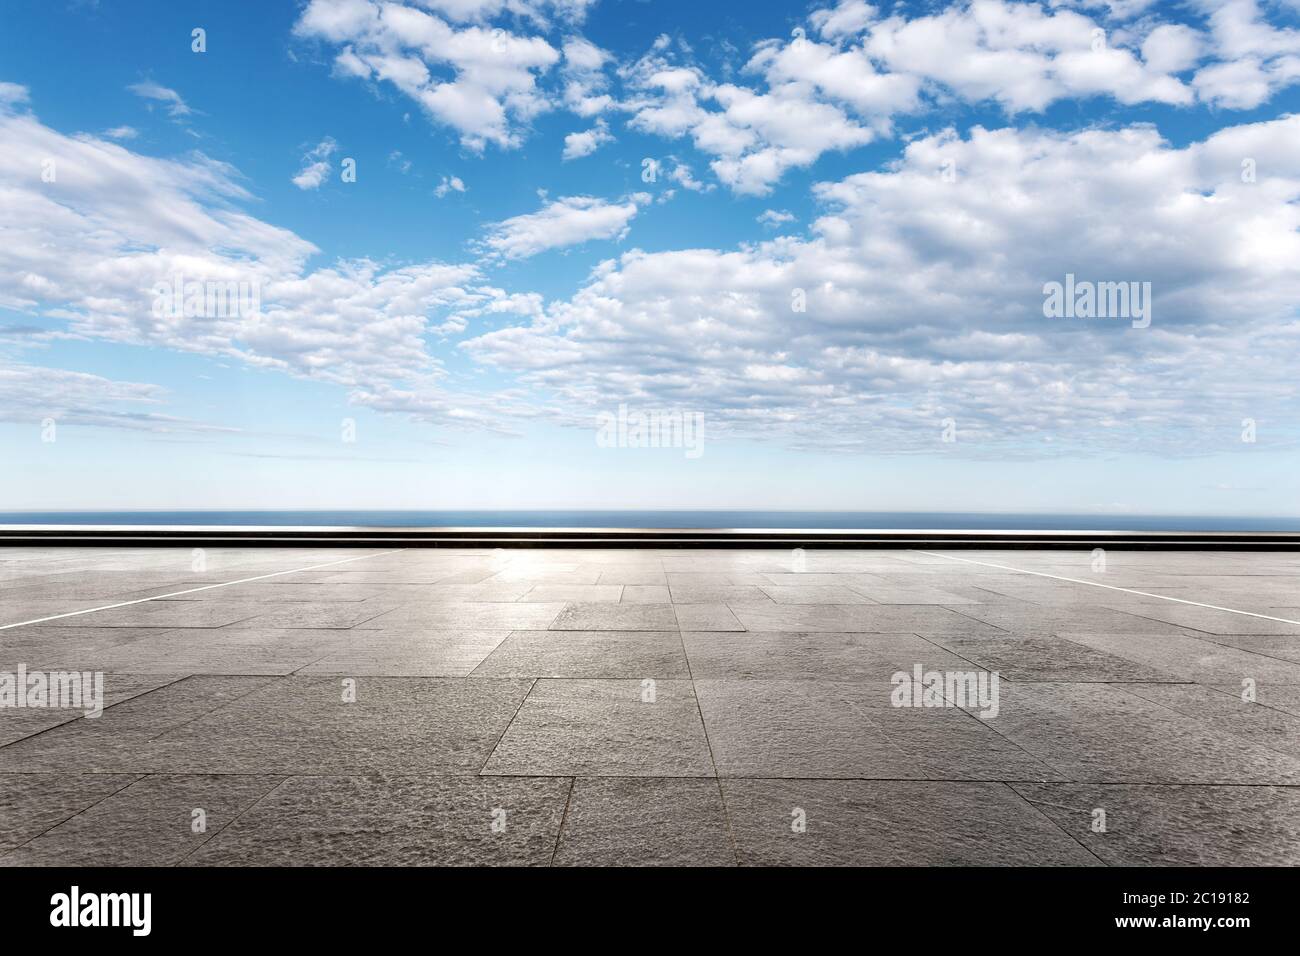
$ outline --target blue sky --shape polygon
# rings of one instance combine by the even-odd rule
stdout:
[[[1293,0],[919,4],[670,2],[663,0],[317,0],[294,3],[17,2],[0,30],[0,360],[0,510],[235,508],[735,508],[1299,515],[1295,364],[1300,335],[1300,4]],[[1069,275],[1092,283],[1150,283],[1151,323],[1044,316],[1044,285]],[[597,421],[624,406],[634,415],[680,414],[702,422],[701,453],[598,443]],[[159,289],[178,281],[256,289],[255,314],[158,314]]]

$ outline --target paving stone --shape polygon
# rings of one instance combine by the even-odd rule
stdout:
[[[1225,646],[1212,641],[1178,634],[1123,634],[1074,633],[1068,636],[1071,641],[1117,656],[1123,657],[1178,676],[1183,679],[1204,683],[1234,683],[1240,686],[1241,681],[1248,678],[1258,683],[1300,683],[1300,664]]]
[[[1134,634],[1185,633],[1176,626],[1114,608],[1096,606],[1085,602],[1079,606],[1061,607],[1039,607],[1019,605],[961,605],[956,608],[961,614],[1009,632],[1031,636],[1070,635],[1077,633]],[[1109,594],[1103,590],[1088,588],[1084,596],[1096,599],[1097,594]]]
[[[364,773],[380,770],[444,773],[477,773],[531,685],[529,681],[355,677],[355,702],[344,702],[344,679],[328,677],[296,678],[194,678],[196,691],[178,707],[150,706],[149,695],[124,703],[125,717],[110,711],[97,721],[79,721],[0,749],[0,771],[18,769],[52,769],[76,766],[88,771],[117,772],[123,768],[158,773]]]
[[[712,776],[713,769],[696,699],[689,681],[655,680],[651,699],[651,685],[639,680],[539,680],[500,740],[483,772],[502,775],[685,776]]]
[[[554,862],[558,864],[588,866],[728,866],[736,862],[717,780],[709,779],[611,778],[578,778],[574,785]]]
[[[667,586],[659,585],[627,585],[622,588],[622,595],[620,599],[622,603],[655,604],[666,604],[671,603],[671,595]]]
[[[1283,634],[1300,635],[1300,624],[1290,623],[1232,613],[1225,611],[1167,602],[1159,602],[1143,609],[1144,616],[1176,626],[1189,628],[1213,634]],[[1253,611],[1252,607],[1240,610]]]
[[[1252,653],[1296,663],[1300,663],[1300,636],[1294,635],[1244,634],[1225,635],[1216,634],[1205,638],[1214,643]]]
[[[290,778],[185,860],[199,866],[375,866],[544,865],[551,861],[571,781],[562,777],[541,779],[387,775],[368,776],[299,776]]]
[[[933,642],[981,668],[998,672],[1007,679],[1020,681],[1103,682],[1181,680],[1186,679],[1166,670],[1109,653],[1064,638],[1050,637],[1035,637],[1019,634],[1000,634],[975,637],[934,635]]]
[[[18,773],[6,775],[0,786],[0,863],[3,863],[3,855],[32,840],[76,814],[130,785],[139,774],[98,774],[62,772],[58,773]]]
[[[256,603],[229,603],[212,599],[212,601],[151,601],[80,615],[75,619],[79,625],[92,627],[163,628],[217,628],[265,613],[268,606]],[[40,626],[58,626],[59,622],[52,621]]]
[[[973,634],[996,633],[999,629],[943,607],[871,605],[785,605],[731,604],[730,608],[744,628],[751,631],[781,631],[788,632],[811,631],[947,634]]]
[[[553,631],[515,631],[474,669],[474,677],[628,678],[690,678],[680,635],[675,631]]]
[[[74,708],[6,708],[0,708],[0,747],[71,722],[85,719],[86,710]],[[155,690],[184,676],[153,674],[144,675],[113,673],[104,675],[102,690],[105,710],[132,698]],[[102,716],[88,719],[103,720]]]
[[[873,599],[854,589],[844,586],[807,586],[767,585],[760,590],[777,604],[790,605],[818,605],[871,604],[876,603]]]
[[[177,864],[283,781],[281,776],[147,776],[114,793],[29,842],[0,857],[0,866],[167,866]]]
[[[678,626],[673,604],[569,603],[550,625],[550,629],[582,631],[631,630],[640,631],[663,630],[676,630]]]
[[[1295,784],[1300,781],[1300,760],[1213,728],[1204,723],[1123,691],[1126,685],[1027,683],[1003,682],[996,732],[1074,780],[1113,783]]]
[[[811,681],[721,681],[696,679],[695,686],[717,769],[720,776],[794,777],[923,778],[926,772],[889,738],[864,714],[867,710],[888,705],[890,685],[885,679],[868,688],[865,684],[835,684]]]
[[[645,586],[667,586],[667,579],[665,573],[662,569],[655,567],[633,567],[624,566],[615,568],[608,568],[600,571],[598,583],[604,585]]]
[[[534,602],[619,602],[622,596],[623,585],[583,585],[561,584],[540,584],[533,587],[518,600]]]
[[[1106,785],[1098,784],[1012,784],[1022,796],[1106,864],[1118,866],[1295,866],[1300,863],[1300,790],[1282,787]],[[1105,832],[1094,832],[1095,809],[1105,811]]]
[[[886,681],[897,671],[911,671],[915,663],[946,669],[969,669],[968,662],[913,634],[844,633],[830,632],[703,632],[683,630],[682,634],[693,677],[699,679],[829,680],[835,682],[849,682],[860,679]]]
[[[1258,688],[1254,688],[1257,699],[1247,702],[1240,692],[1227,692],[1200,684],[1182,683],[1164,683],[1150,684],[1136,683],[1124,686],[1126,692],[1150,701],[1202,722],[1209,728],[1242,738],[1270,749],[1300,757],[1300,717],[1258,702]]]
[[[404,606],[356,625],[359,630],[419,627],[433,629],[543,629],[551,625],[565,605],[558,603],[497,603],[452,602],[443,604],[416,604]]]
[[[302,675],[329,674],[348,676],[386,676],[463,677],[468,675],[512,633],[506,630],[407,631],[393,629],[376,631],[350,631],[328,654],[301,668],[297,673]]]
[[[724,605],[693,604],[674,606],[679,629],[696,631],[745,631],[744,627],[728,607]]]
[[[893,780],[723,780],[722,785],[739,859],[743,865],[862,866],[1054,866],[1097,866],[1099,861],[1028,802],[1004,784],[924,782]]]
[[[735,602],[752,602],[763,603],[771,600],[761,588],[754,586],[710,585],[670,585],[671,602],[676,605],[699,604],[710,604],[723,605]]]

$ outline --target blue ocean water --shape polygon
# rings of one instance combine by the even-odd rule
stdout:
[[[902,512],[685,510],[679,511],[395,511],[319,510],[315,511],[280,511],[0,512],[0,524],[115,525],[319,526],[370,527],[500,527],[735,528],[983,530],[1187,531],[1283,532],[1300,530],[1300,517],[1269,517]]]

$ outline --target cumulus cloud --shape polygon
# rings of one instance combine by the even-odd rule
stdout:
[[[646,205],[652,199],[648,195],[636,194],[622,201],[612,202],[589,196],[567,197],[548,202],[537,212],[519,215],[489,226],[480,247],[490,256],[503,259],[519,259],[528,258],[548,250],[579,245],[594,240],[620,240],[626,236],[640,205]]]
[[[675,63],[661,43],[622,73],[625,81],[636,93],[625,105],[633,113],[629,124],[641,131],[672,138],[690,136],[697,150],[717,157],[710,165],[716,176],[738,193],[762,196],[770,191],[788,169],[809,166],[823,153],[862,145],[873,140],[873,132],[850,118],[838,107],[815,99],[806,85],[776,80],[765,93],[732,83],[714,84],[697,66]]]
[[[1213,6],[1209,19],[1211,43],[1219,62],[1209,64],[1195,74],[1193,82],[1201,99],[1211,104],[1231,109],[1251,109],[1265,102],[1281,89],[1300,82],[1300,30],[1276,28],[1267,22],[1256,0],[1230,0]]]
[[[1148,126],[1070,133],[1009,129],[934,134],[909,143],[897,165],[818,186],[823,211],[809,238],[783,237],[730,250],[630,251],[599,267],[573,298],[551,304],[532,324],[479,334],[462,347],[552,399],[555,418],[581,424],[594,410],[629,401],[702,410],[715,433],[769,438],[800,446],[861,451],[934,450],[942,418],[955,417],[967,446],[1035,455],[1050,440],[1053,447],[1185,452],[1205,446],[1197,436],[1220,426],[1229,435],[1243,416],[1280,419],[1298,393],[1289,361],[1299,343],[1300,175],[1288,160],[1300,147],[1300,116],[1275,121],[1230,128],[1185,148],[1173,148]],[[1046,319],[1042,287],[1068,274],[1095,281],[1150,281],[1154,294],[1152,327],[1134,330],[1128,322]],[[1240,157],[1253,156],[1266,175],[1243,183]],[[959,173],[952,183],[939,174],[949,160]]]
[[[836,7],[819,9],[812,12],[810,19],[817,30],[823,37],[831,38],[854,35],[862,31],[879,16],[877,9],[863,0],[842,0]]]
[[[967,101],[994,100],[1009,112],[1040,111],[1062,98],[1107,95],[1124,104],[1153,101],[1185,106],[1195,98],[1191,89],[1178,78],[1153,70],[1125,47],[1113,45],[1102,26],[1088,16],[1064,9],[1049,13],[1036,4],[978,0],[965,6],[947,9],[943,13],[909,19],[896,15],[871,26],[864,49],[891,71],[908,74],[951,91]]]
[[[331,168],[329,158],[338,148],[335,140],[328,136],[303,155],[303,168],[291,179],[294,185],[303,190],[317,190],[329,175]]]
[[[609,80],[604,70],[614,57],[582,37],[570,37],[563,45],[563,63],[561,74],[564,83],[563,96],[566,107],[580,116],[594,116],[610,109],[615,100],[607,91]]]
[[[767,209],[756,218],[757,222],[764,226],[774,228],[796,221],[796,217],[791,213],[784,210],[779,210]]]
[[[24,85],[8,82],[0,82],[0,106],[11,107],[29,102],[29,90]]]
[[[615,137],[609,132],[607,124],[602,120],[588,130],[567,134],[565,138],[562,159],[566,161],[590,155],[603,145],[614,141]]]
[[[440,357],[429,350],[425,337],[455,317],[461,328],[486,313],[532,315],[537,302],[513,297],[485,283],[476,265],[434,262],[385,267],[368,260],[342,260],[311,270],[305,264],[320,250],[292,232],[250,216],[238,207],[251,199],[233,168],[198,154],[178,160],[143,156],[102,138],[62,135],[28,114],[0,111],[0,228],[11,240],[0,249],[0,303],[10,310],[60,325],[58,335],[197,353],[343,386],[357,403],[370,396],[408,395],[421,419],[460,423],[491,422],[497,415],[487,396],[448,393]],[[57,183],[43,183],[29,174],[31,156],[50,157],[58,166]],[[246,302],[241,290],[256,294],[256,309],[223,307]],[[242,294],[214,300],[211,296],[235,289]],[[191,309],[191,286],[200,289]]]
[[[398,3],[379,3],[368,0],[311,0],[295,25],[294,34],[336,46],[335,67],[340,74],[391,85],[418,103],[431,118],[456,130],[466,148],[481,152],[489,143],[511,149],[522,143],[523,127],[551,105],[537,85],[537,79],[557,62],[561,54],[542,37],[520,35],[504,28],[481,25],[480,21],[512,5],[464,3],[424,4],[454,19],[467,21],[470,25],[459,26],[423,9]],[[541,4],[526,4],[529,11],[543,10]]]
[[[443,175],[438,186],[434,188],[434,193],[437,198],[443,198],[450,192],[466,193],[467,188],[462,179],[457,176],[449,176]]]

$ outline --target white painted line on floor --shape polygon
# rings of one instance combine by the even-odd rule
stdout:
[[[1127,593],[1145,596],[1183,604],[1300,626],[1300,621],[1287,619],[1192,601],[1126,588],[1096,582],[1018,568],[917,549],[910,549],[917,553],[994,568],[1074,583],[1084,584]]]
[[[48,616],[43,618],[10,624],[0,625],[0,630],[36,624],[54,620],[133,605],[228,586],[272,578],[289,574],[300,573],[390,554],[398,553],[408,549],[404,548],[358,556],[311,566],[276,572],[232,581],[202,586],[175,592],[98,607]]]

